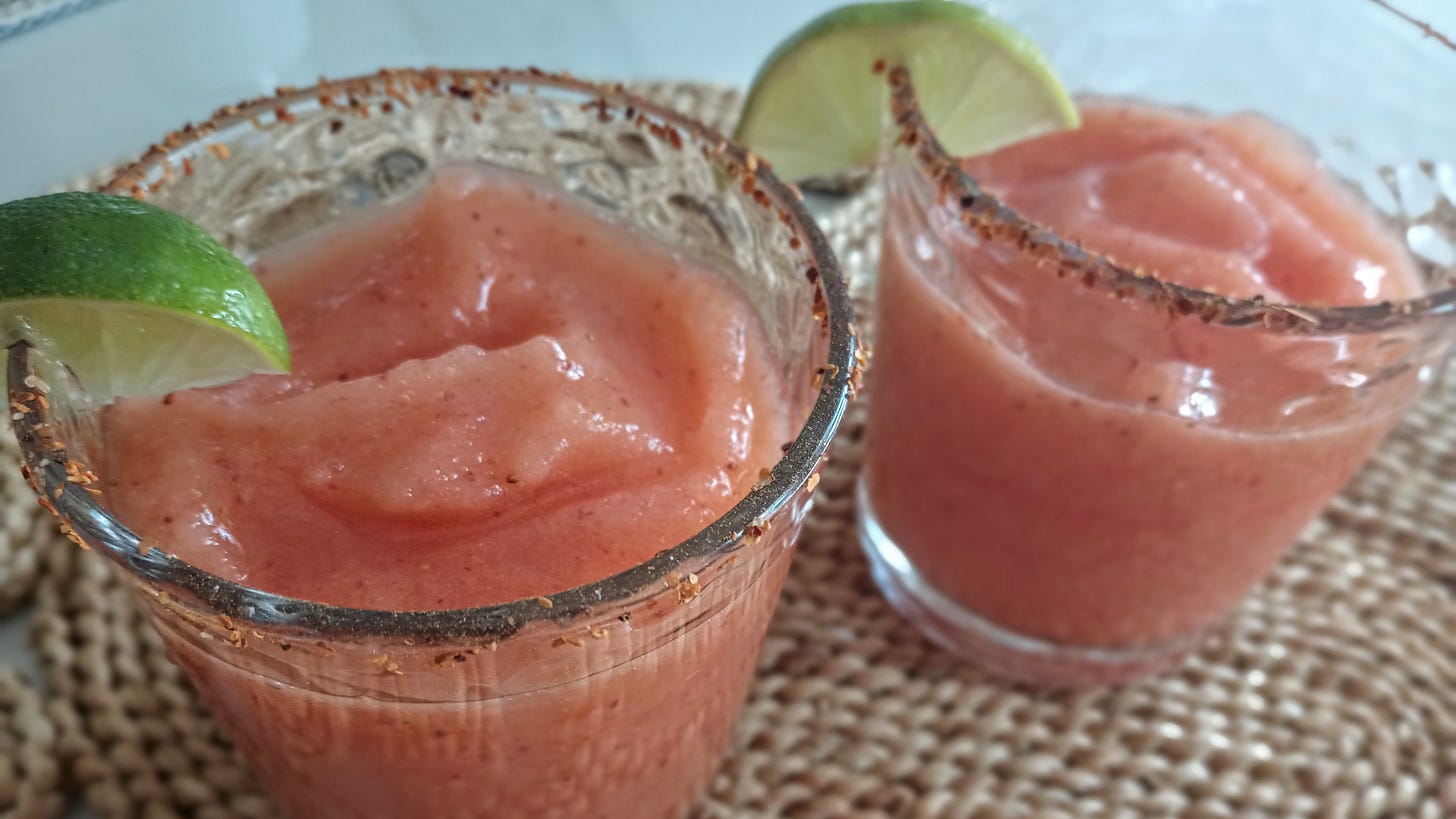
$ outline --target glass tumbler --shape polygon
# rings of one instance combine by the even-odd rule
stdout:
[[[212,119],[170,135],[105,186],[112,193],[136,195],[193,219],[244,259],[366,206],[405,197],[446,164],[481,163],[520,171],[595,203],[738,283],[760,316],[783,375],[794,434],[781,459],[735,507],[687,540],[622,573],[548,596],[476,609],[441,611],[359,610],[282,597],[212,576],[168,554],[167,543],[143,543],[106,507],[104,448],[96,407],[65,367],[24,342],[11,347],[8,374],[14,421],[31,482],[70,532],[125,573],[167,646],[285,814],[300,819],[423,819],[427,817],[680,817],[702,792],[729,739],[826,450],[844,412],[859,356],[846,292],[833,256],[794,192],[713,130],[623,91],[533,71],[399,70],[334,82],[223,108]],[[102,494],[71,479],[95,469]]]
[[[888,165],[865,472],[861,481],[860,533],[879,585],[902,612],[938,642],[1004,676],[1047,685],[1117,682],[1148,673],[1175,661],[1245,596],[1369,455],[1440,369],[1456,325],[1451,277],[1456,267],[1456,109],[1439,102],[1456,90],[1456,52],[1417,23],[1370,0],[1182,0],[1153,4],[1124,0],[1074,4],[1021,0],[991,7],[1037,42],[1086,107],[1107,96],[1227,116],[1247,161],[1288,135],[1267,125],[1273,119],[1304,139],[1335,179],[1327,196],[1370,211],[1390,228],[1389,247],[1411,263],[1413,288],[1398,299],[1346,306],[1233,297],[1180,285],[1096,252],[1097,236],[1064,236],[1023,216],[980,176],[991,161],[948,156],[916,105],[913,75],[890,71],[898,144]],[[1229,191],[1230,208],[1172,223],[1181,201],[1133,217],[1139,230],[1167,230],[1195,245],[1241,214],[1243,190]],[[1118,221],[1110,172],[1087,202],[1041,198],[1045,213],[1096,208],[1095,220]],[[1126,128],[1117,161],[1141,162],[1162,149],[1162,136]],[[1050,151],[1002,174],[1079,173]],[[1284,255],[1272,274],[1319,275],[1325,259]],[[1304,194],[1311,176],[1274,180]],[[1175,167],[1156,183],[1182,184]],[[1205,276],[1200,261],[1177,275]]]

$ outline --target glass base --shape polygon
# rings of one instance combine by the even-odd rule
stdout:
[[[1060,644],[1026,636],[993,623],[934,589],[919,573],[879,523],[871,505],[863,475],[858,485],[858,533],[875,581],[890,603],[925,635],[943,647],[996,676],[1041,687],[1077,687],[1123,683],[1141,678],[1176,664],[1201,642],[1202,632],[1161,644],[1124,649]]]

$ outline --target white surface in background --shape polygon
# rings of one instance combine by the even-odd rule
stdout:
[[[383,65],[501,66],[533,64],[595,78],[682,78],[745,85],[768,50],[797,25],[836,3],[831,0],[532,0],[248,0],[244,2],[194,2],[190,0],[116,0],[0,43],[0,201],[40,192],[79,173],[131,156],[179,125],[204,118],[220,105],[270,91],[279,84],[307,85],[319,77],[369,72]],[[1060,0],[984,0],[986,4],[1057,51],[1063,73],[1073,87],[1094,76],[1101,87],[1116,86],[1117,65],[1099,45],[1098,28],[1156,24],[1158,3],[1136,0],[1098,3],[1120,11],[1087,16],[1084,4]],[[1203,62],[1228,68],[1191,77],[1167,70],[1166,83],[1223,83],[1236,95],[1267,80],[1240,70],[1248,48],[1306,54],[1310,43],[1349,41],[1322,29],[1339,24],[1335,7],[1364,0],[1280,0],[1272,5],[1285,24],[1268,27],[1277,34],[1257,43],[1232,43],[1224,59]],[[1207,15],[1208,25],[1167,32],[1166,59],[1141,61],[1160,70],[1173,69],[1179,55],[1198,48],[1199,37],[1237,26],[1252,0],[1190,0],[1182,5],[1220,10]],[[1359,78],[1378,76],[1385,56],[1342,51],[1321,55],[1339,86],[1357,101]],[[1402,7],[1450,32],[1456,31],[1456,0],[1397,0]],[[1456,72],[1449,74],[1440,99],[1425,98],[1431,108],[1449,110],[1456,95]],[[1331,107],[1326,100],[1291,99],[1286,102],[1302,118],[1311,106]],[[1342,116],[1358,119],[1360,106],[1353,103]],[[1441,91],[1437,75],[1424,86]]]
[[[131,156],[185,122],[203,119],[219,105],[270,91],[279,84],[307,85],[320,75],[337,76],[371,71],[383,65],[502,66],[531,64],[593,78],[681,78],[744,85],[772,46],[802,22],[834,4],[833,0],[457,0],[116,0],[0,43],[0,201],[42,192],[76,175]],[[1059,65],[1071,86],[1116,86],[1118,67],[1098,42],[1098,27],[1146,25],[1150,0],[1107,0],[1099,5],[1123,9],[1119,14],[1087,16],[1086,4],[1072,0],[988,0],[988,4],[1050,47],[1060,40]],[[1355,0],[1277,0],[1275,14],[1294,34],[1242,45],[1244,49],[1289,49],[1291,67],[1309,63],[1300,47],[1339,40],[1327,11]],[[1341,96],[1350,105],[1334,109],[1326,99],[1290,99],[1285,107],[1295,119],[1331,115],[1332,121],[1354,123],[1369,115],[1358,87]],[[1381,65],[1361,60],[1385,60],[1388,55],[1338,51],[1323,55],[1334,83],[1369,83]],[[1232,94],[1257,87],[1261,79],[1244,70],[1236,50],[1222,55],[1229,70],[1188,77],[1169,70],[1165,83],[1225,83]],[[1426,105],[1449,117],[1456,99],[1456,70],[1421,79],[1422,94],[1401,106]],[[0,621],[0,662],[35,669],[27,651],[23,617]],[[1399,5],[1450,33],[1456,32],[1456,0],[1397,0]],[[1187,0],[1187,5],[1219,11],[1209,16],[1213,31],[1228,30],[1252,0]],[[1199,30],[1170,31],[1159,67],[1175,67],[1182,49],[1197,48]],[[1442,128],[1414,134],[1418,144],[1436,145],[1450,158],[1456,131]],[[1411,87],[1376,94],[1387,103]],[[86,819],[91,814],[77,809],[70,819]]]
[[[834,4],[826,0],[743,0],[731,3],[696,0],[412,0],[248,0],[244,2],[194,2],[190,0],[118,0],[0,43],[0,200],[38,193],[72,176],[133,155],[185,122],[203,119],[222,104],[267,92],[281,84],[308,85],[319,77],[369,72],[385,65],[486,67],[535,65],[594,78],[680,78],[746,85],[761,58],[795,26]]]

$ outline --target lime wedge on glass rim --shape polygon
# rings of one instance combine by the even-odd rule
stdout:
[[[93,400],[107,404],[117,396],[150,395],[228,382],[256,372],[286,372],[290,359],[284,332],[273,306],[248,267],[195,224],[173,213],[132,198],[70,191],[0,204],[0,324],[6,346],[24,338],[72,369]]]
[[[874,164],[880,153],[888,92],[887,80],[873,71],[877,61],[908,68],[926,119],[945,148],[956,156],[973,156],[1044,133],[1078,125],[1077,111],[1046,58],[1027,37],[978,9],[950,0],[907,0],[903,2],[873,2],[837,7],[805,25],[778,46],[755,76],[734,137],[771,163],[778,177],[795,181],[831,177]]]

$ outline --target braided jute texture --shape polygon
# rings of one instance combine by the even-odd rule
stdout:
[[[43,546],[47,544],[55,527],[53,520],[43,513],[35,502],[33,494],[18,470],[9,465],[17,462],[18,452],[7,430],[0,437],[5,443],[0,453],[4,467],[0,469],[0,615],[8,614],[28,599],[38,581]]]
[[[0,669],[0,819],[51,819],[59,814],[64,805],[61,783],[61,768],[56,749],[57,734],[54,726],[45,714],[40,697],[28,683],[11,669]]]
[[[852,488],[861,458],[862,401],[852,409],[808,520],[735,742],[695,819],[945,817],[1333,817],[1437,819],[1456,816],[1456,501],[1456,386],[1442,386],[1424,400],[1231,622],[1179,669],[1135,686],[1070,693],[1035,693],[993,682],[932,646],[901,620],[875,592],[854,537]],[[103,819],[274,819],[273,813],[101,559],[31,531],[30,500],[4,499],[25,509],[3,517],[9,537],[45,541],[35,634],[51,699],[45,711],[57,730],[56,753],[71,781]],[[824,222],[847,269],[861,282],[875,263],[876,196],[871,191]],[[658,86],[653,94],[703,119],[721,121],[737,108],[735,94],[691,86]],[[0,772],[0,818],[9,815]]]

